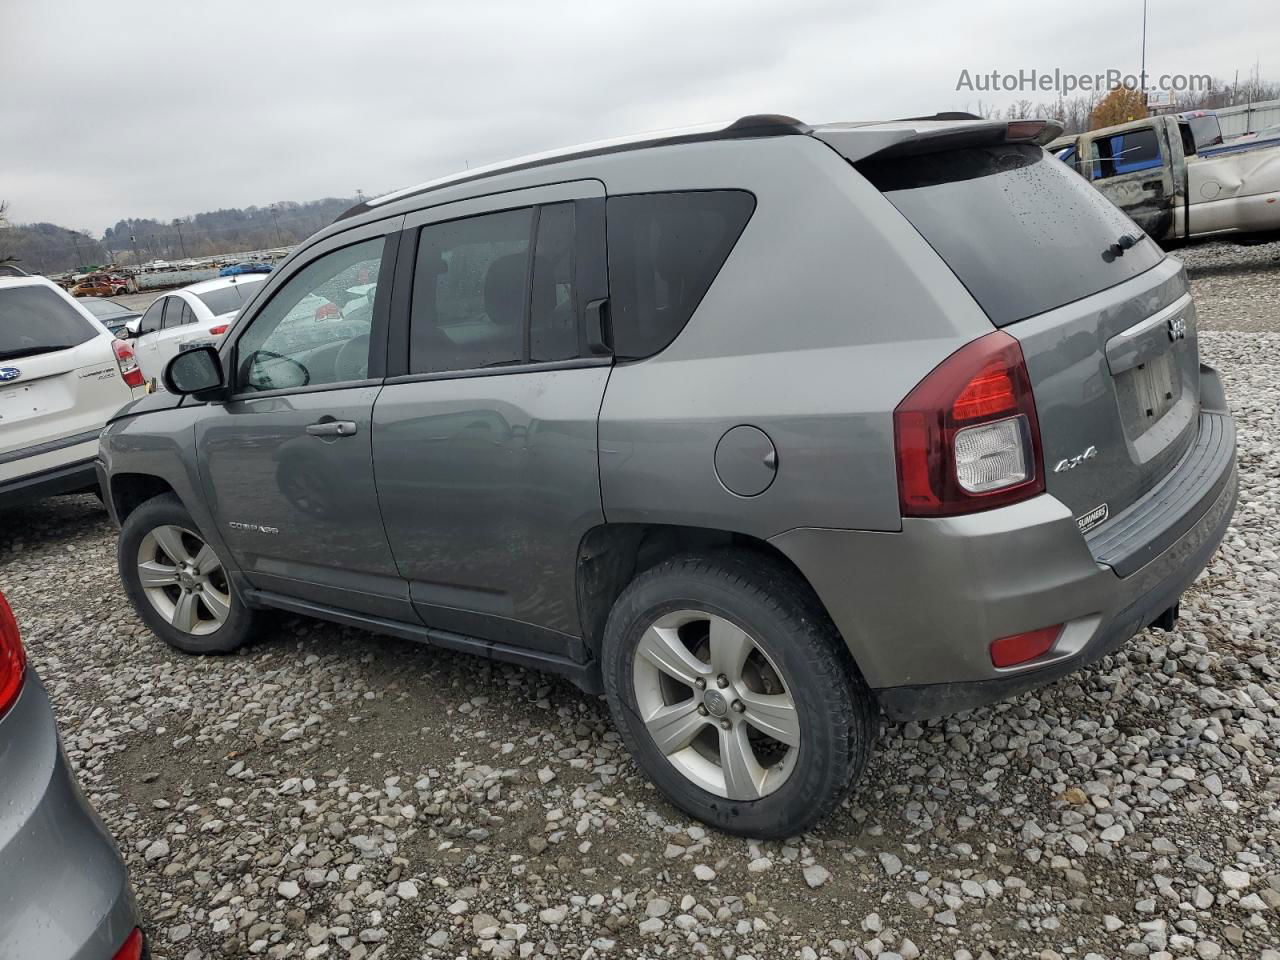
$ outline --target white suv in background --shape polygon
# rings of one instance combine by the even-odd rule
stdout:
[[[100,430],[121,406],[143,393],[144,378],[129,344],[117,338],[61,288],[42,277],[0,277],[0,508],[45,495],[97,488],[94,464]]]
[[[132,321],[126,329],[133,339],[133,346],[145,379],[158,378],[167,363],[183,349],[202,344],[216,345],[236,314],[258,289],[265,278],[260,276],[218,278],[197,283],[159,297],[138,320]]]

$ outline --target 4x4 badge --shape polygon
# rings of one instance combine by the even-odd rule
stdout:
[[[1057,462],[1052,471],[1058,473],[1073,469],[1082,463],[1097,456],[1098,452],[1095,446],[1091,445],[1080,454],[1070,458],[1065,458]]]

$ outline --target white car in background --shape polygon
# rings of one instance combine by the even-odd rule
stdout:
[[[94,465],[101,429],[121,406],[144,393],[144,378],[129,344],[116,337],[64,290],[43,277],[0,277],[0,508],[47,495],[97,489]]]
[[[126,327],[145,378],[159,381],[166,364],[183,349],[205,344],[216,345],[238,312],[257,291],[266,278],[257,274],[219,278],[200,282],[166,294],[154,301],[142,316]]]

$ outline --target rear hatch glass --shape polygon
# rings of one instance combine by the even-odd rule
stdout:
[[[909,221],[950,267],[995,325],[1002,327],[1086,297],[1140,275],[1165,258],[1153,240],[1143,238],[1118,257],[1111,248],[1124,235],[1143,237],[1141,230],[1123,213],[1066,166],[1031,144],[1005,144],[925,154],[864,160],[854,165]]]
[[[215,316],[238,311],[251,296],[256,292],[257,288],[263,281],[246,281],[198,293],[199,298],[210,310]]]
[[[100,332],[69,303],[52,290],[44,286],[32,285],[0,289],[0,362],[68,349],[95,338]]]

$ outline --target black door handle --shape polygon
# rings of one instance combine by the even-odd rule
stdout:
[[[608,308],[608,298],[589,301],[585,308],[585,337],[587,349],[592,355],[605,356],[612,354],[612,332]]]
[[[1141,184],[1141,187],[1146,190],[1162,190],[1164,185],[1163,180],[1149,180]]]
[[[352,436],[357,432],[357,426],[355,422],[349,421],[324,420],[307,426],[306,431],[309,435],[324,438]]]

